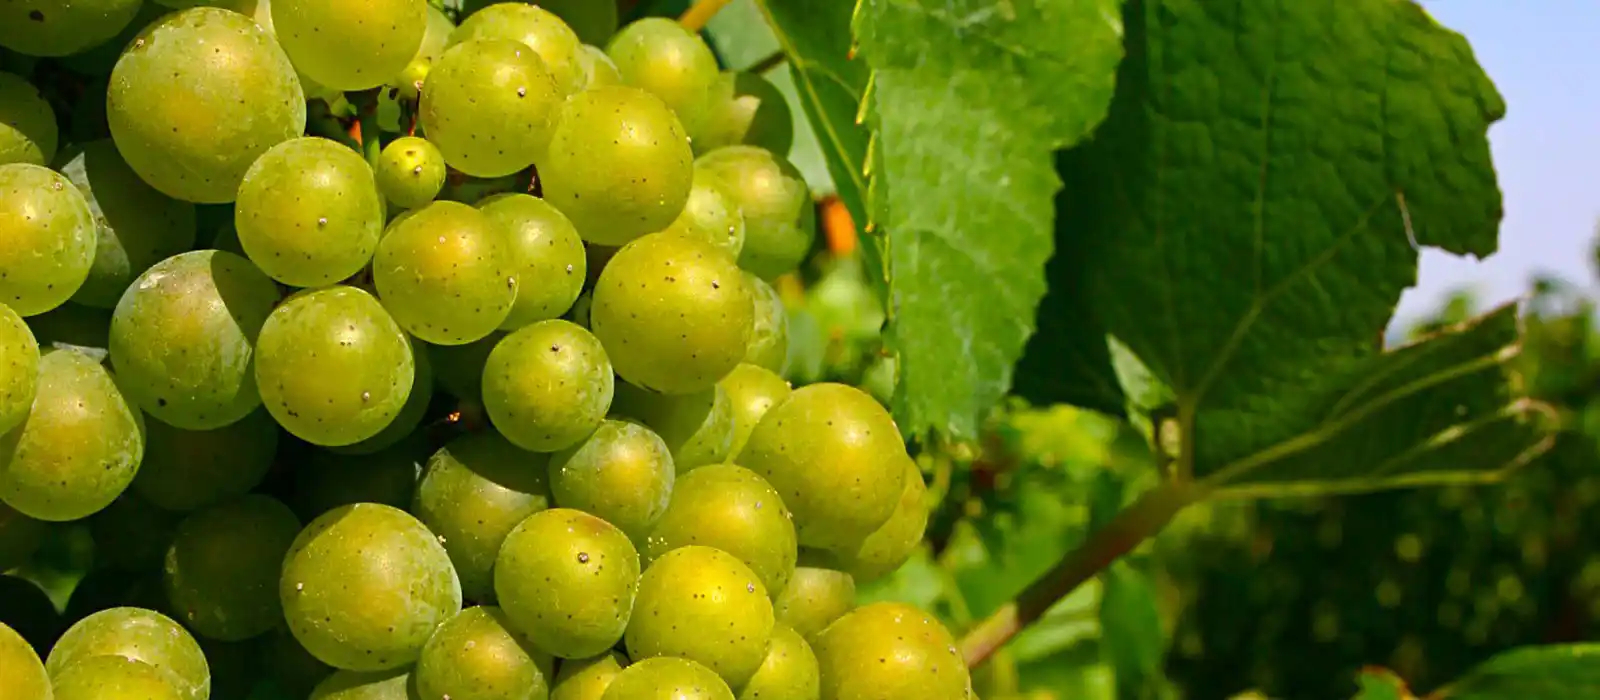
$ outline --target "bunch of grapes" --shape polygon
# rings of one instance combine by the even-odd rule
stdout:
[[[925,612],[890,602],[854,607],[855,584],[890,573],[909,557],[927,526],[926,485],[889,413],[866,392],[840,384],[789,385],[785,309],[770,284],[799,266],[815,244],[812,196],[786,159],[793,117],[761,77],[724,71],[700,36],[665,18],[618,25],[610,2],[468,4],[461,22],[421,0],[20,0],[0,4],[0,64],[27,69],[0,75],[0,571],[26,563],[61,523],[84,522],[98,563],[58,610],[42,597],[1,592],[0,693],[6,700],[201,700],[240,697],[399,700],[951,700],[971,697],[969,677],[949,632]]]

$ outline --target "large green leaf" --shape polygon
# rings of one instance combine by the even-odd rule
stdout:
[[[1123,561],[1114,564],[1102,573],[1104,591],[1099,613],[1103,649],[1107,661],[1117,672],[1118,696],[1124,698],[1151,697],[1161,676],[1166,644],[1155,587],[1147,575]]]
[[[1432,700],[1565,700],[1600,697],[1600,644],[1578,644],[1570,645],[1530,647],[1505,652],[1478,666],[1457,682],[1428,696]]]

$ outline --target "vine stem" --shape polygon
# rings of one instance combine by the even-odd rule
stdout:
[[[1161,531],[1179,511],[1198,500],[1200,493],[1192,482],[1168,481],[1145,493],[1133,504],[1119,513],[1043,576],[1030,585],[1019,595],[970,630],[960,643],[961,652],[970,669],[979,666],[1024,628],[1044,615],[1049,608],[1118,559]]]
[[[362,154],[375,171],[378,168],[382,149],[380,128],[378,124],[378,103],[382,87],[351,94],[351,100],[357,109],[357,121],[352,131],[352,136],[360,144]]]
[[[691,32],[700,32],[713,17],[732,0],[695,0],[691,7],[681,15],[678,21],[683,27]]]

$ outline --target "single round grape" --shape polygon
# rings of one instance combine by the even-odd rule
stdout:
[[[427,25],[426,0],[272,0],[271,15],[277,38],[298,70],[321,85],[340,91],[358,91],[379,86],[406,67],[421,45]]]
[[[384,226],[384,208],[372,170],[358,153],[343,145],[324,138],[304,137],[281,142],[262,155],[248,170],[240,186],[235,210],[237,238],[251,260],[269,276],[289,286],[308,287],[328,285],[350,277],[365,267],[375,251]]]
[[[131,607],[117,607],[94,613],[78,621],[64,633],[51,650],[46,661],[46,670],[58,686],[72,669],[96,657],[118,657],[147,664],[159,670],[161,675],[178,693],[176,697],[186,700],[207,700],[211,687],[209,666],[199,645],[191,635],[173,620],[153,610]],[[87,700],[99,697],[89,693],[81,697]],[[143,700],[146,696],[136,694],[129,698]]]
[[[568,216],[585,242],[616,246],[668,226],[681,212],[689,196],[693,178],[693,157],[685,130],[664,102],[647,92],[627,86],[599,86],[570,97],[557,117],[547,157],[538,163],[544,198]]]
[[[398,124],[399,109],[398,100],[405,100],[415,104],[420,97],[421,89],[433,65],[448,47],[450,36],[456,28],[455,22],[439,8],[430,3],[427,8],[427,20],[423,38],[416,52],[398,75],[391,78],[388,83],[394,90],[384,90],[380,97],[380,111],[386,104],[395,108],[395,120],[393,128],[386,124],[382,127],[387,131],[403,131]]]
[[[413,209],[426,205],[438,196],[446,180],[447,170],[444,159],[438,148],[424,138],[405,135],[384,147],[376,172],[376,184],[388,201],[403,209]]]
[[[768,79],[756,73],[724,71],[712,88],[706,116],[692,135],[697,154],[725,146],[746,145],[760,147],[779,155],[788,154],[793,144],[794,118],[785,97]]]
[[[670,450],[677,473],[681,474],[701,466],[725,462],[730,457],[734,428],[732,407],[725,392],[719,387],[691,394],[669,395],[650,392],[623,382],[617,388],[613,410],[615,414],[639,420],[660,436]]]
[[[278,306],[262,327],[254,370],[264,404],[275,420],[293,435],[317,445],[338,446],[354,444],[378,434],[398,416],[413,389],[415,375],[411,345],[406,335],[374,297],[354,287],[334,286],[295,294]]]
[[[621,76],[615,64],[602,48],[589,44],[585,44],[580,48],[579,61],[583,68],[585,80],[585,89],[590,89],[601,86],[623,84]]]
[[[702,238],[728,254],[730,258],[737,259],[744,244],[745,226],[742,212],[720,178],[708,170],[696,167],[694,171],[693,185],[688,199],[681,213],[664,231],[687,236]]]
[[[735,700],[727,684],[713,669],[693,660],[669,657],[658,657],[643,660],[622,670],[608,686],[601,700]]]
[[[601,700],[606,689],[627,663],[626,658],[614,651],[608,651],[598,656],[585,659],[570,659],[562,661],[550,691],[549,700]]]
[[[739,700],[819,700],[820,688],[818,662],[809,644],[792,628],[780,623],[775,625],[765,659],[756,673],[740,691]]]
[[[413,434],[426,416],[434,395],[432,364],[426,351],[427,346],[413,337],[407,336],[412,352],[414,376],[411,390],[398,415],[376,435],[351,445],[329,447],[330,451],[341,454],[364,455],[376,453],[397,444]]]
[[[424,698],[449,698],[453,700],[546,700],[553,667],[551,657],[533,647],[515,634],[505,613],[496,607],[474,607],[462,611],[441,625],[424,647],[414,672],[418,692]]]
[[[746,279],[753,301],[753,322],[751,336],[743,361],[781,374],[786,371],[789,346],[787,310],[779,293],[759,277],[747,272]]]
[[[167,548],[182,519],[181,515],[161,508],[132,492],[124,492],[110,504],[89,517],[88,522],[94,545],[96,564],[105,564],[124,571],[141,573],[157,571],[161,568]]]
[[[38,389],[27,420],[0,437],[0,500],[26,515],[44,521],[65,521],[83,518],[109,505],[131,483],[143,455],[143,417],[126,399],[108,371],[92,357],[76,351],[58,350],[45,353],[39,360]]]
[[[338,670],[319,682],[310,695],[309,700],[417,700],[412,690],[415,686],[410,669],[401,668],[375,671]]]
[[[196,236],[196,205],[166,196],[141,179],[126,162],[109,139],[86,143],[61,170],[83,193],[97,224],[96,251],[87,279],[72,297],[73,302],[100,308],[113,309],[135,278],[160,261],[194,248]]]
[[[141,5],[141,0],[75,0],[69,3],[58,0],[14,0],[0,5],[0,45],[24,55],[55,57],[65,56],[85,51],[114,37],[133,20]]]
[[[731,464],[707,465],[682,476],[675,485],[670,505],[647,539],[643,552],[647,564],[678,548],[690,545],[709,546],[737,557],[755,572],[768,592],[775,595],[784,589],[795,568],[797,547],[795,532],[790,513],[775,489],[758,475],[745,468]]]
[[[513,628],[543,652],[562,659],[585,658],[604,653],[622,639],[633,609],[638,588],[640,569],[638,554],[626,535],[612,524],[587,513],[562,507],[536,512],[517,525],[504,540],[493,571],[496,595]]]
[[[742,687],[762,665],[774,625],[773,607],[759,576],[737,557],[709,546],[689,545],[668,552],[655,559],[641,575],[634,614],[625,634],[628,655],[639,662],[658,656],[681,657],[702,663],[716,672],[730,687]]]
[[[232,202],[248,167],[272,146],[302,134],[306,123],[306,99],[291,63],[275,41],[249,17],[217,8],[202,7],[172,13],[146,29],[121,56],[112,72],[107,100],[107,119],[116,146],[132,169],[156,189],[178,199],[204,203]]]
[[[0,571],[8,571],[27,562],[39,548],[47,533],[47,526],[41,521],[31,518],[0,502]]]
[[[485,215],[464,203],[438,201],[411,212],[388,229],[373,260],[373,276],[380,298],[402,328],[426,342],[442,345],[457,345],[475,341],[491,333],[507,317],[517,295],[515,274],[504,231]]]
[[[5,221],[4,245],[0,245],[0,270],[7,272],[0,280],[0,301],[23,317],[34,316],[58,307],[74,294],[87,278],[95,255],[96,227],[93,214],[84,196],[65,176],[41,166],[25,163],[0,164],[0,221]]]
[[[697,160],[697,166],[707,169],[722,179],[743,214],[745,222],[745,242],[738,260],[740,266],[765,279],[771,279],[798,268],[812,247],[815,236],[815,210],[809,191],[800,173],[787,160],[764,149],[752,146],[729,146],[708,152]]]
[[[19,634],[5,623],[0,623],[0,670],[0,697],[47,700],[51,699],[51,683],[42,663],[28,642]]]
[[[656,95],[676,113],[684,125],[695,125],[706,118],[714,86],[720,74],[716,59],[705,41],[676,21],[661,17],[647,17],[633,22],[619,30],[606,46],[607,53],[616,64],[625,84],[644,89]]]
[[[584,42],[592,44],[602,43],[616,31],[618,24],[618,10],[616,3],[598,2],[591,0],[540,0],[538,5],[558,16],[578,34]],[[501,0],[464,0],[463,14],[475,13]]]
[[[667,234],[650,234],[622,248],[604,269],[595,287],[590,326],[605,348],[619,377],[634,385],[662,393],[682,394],[708,390],[739,364],[748,346],[752,325],[753,302],[744,277],[729,257],[702,240]]]
[[[165,556],[164,580],[167,597],[173,609],[195,633],[221,641],[239,641],[267,633],[284,618],[276,587],[282,562],[300,529],[300,523],[287,506],[267,496],[253,494],[198,511],[182,521]]]
[[[638,541],[646,536],[665,511],[670,499],[675,479],[675,469],[668,446],[653,432],[641,424],[606,419],[593,433],[574,446],[550,456],[550,480],[555,502],[562,507],[582,510],[604,519]]]
[[[931,700],[965,700],[968,696],[969,678],[967,669],[951,635],[937,619],[904,603],[880,602],[861,607],[840,618],[818,636],[814,645],[822,682],[822,700],[844,700],[869,697],[912,698]]]
[[[155,666],[136,660],[119,656],[97,656],[83,659],[53,675],[53,700],[185,700],[186,696],[175,685],[172,679]]]
[[[26,163],[43,166],[50,164],[55,156],[59,138],[58,128],[53,110],[34,86],[22,77],[0,71],[0,165],[12,163]]]
[[[581,43],[576,33],[561,19],[544,7],[516,2],[501,2],[486,7],[469,15],[449,38],[451,45],[473,40],[498,39],[517,41],[532,49],[539,55],[554,81],[558,93],[564,96],[580,91],[584,86],[586,77],[578,55]]]
[[[258,356],[259,334],[281,295],[275,283],[247,260],[230,253],[199,249],[165,259],[144,272],[125,293],[112,314],[109,355],[122,386],[139,407],[169,425],[190,430],[211,430],[239,421],[262,404],[251,363]]]
[[[599,341],[590,332],[568,321],[557,319],[535,323],[509,334],[493,349],[485,365],[482,386],[484,407],[497,430],[513,443],[526,450],[552,452],[572,447],[596,430],[613,402],[614,381],[611,365]]]
[[[463,595],[470,601],[489,602],[494,600],[493,566],[503,541],[515,526],[532,514],[551,507],[547,473],[548,456],[519,449],[491,430],[458,437],[433,454],[419,483],[410,509],[431,531],[441,537],[461,581]]]
[[[16,312],[0,302],[0,433],[8,432],[19,425],[25,420],[36,395],[40,354],[39,345],[28,325]]]
[[[786,399],[792,390],[787,380],[767,368],[743,362],[718,383],[727,395],[733,417],[734,428],[730,454],[736,462],[755,427],[770,408]]]
[[[337,508],[318,517],[299,534],[284,561],[279,588],[284,614],[295,637],[317,658],[339,669],[374,671],[404,667],[415,661],[434,628],[461,609],[462,597],[459,581],[444,548],[425,526],[404,511],[385,505],[362,503]]]
[[[449,346],[429,345],[430,363],[436,368],[435,378],[439,388],[456,398],[474,402],[481,402],[484,371],[489,355],[507,333],[496,331],[479,340],[462,345]]]
[[[742,463],[767,479],[780,493],[794,514],[800,544],[821,549],[854,549],[889,519],[901,497],[904,478],[905,445],[893,420],[883,407],[859,389],[837,383],[819,383],[797,389],[782,403],[770,409],[755,428],[739,458]]]
[[[501,194],[479,201],[477,208],[509,234],[509,249],[518,282],[517,298],[510,313],[501,325],[501,329],[512,330],[540,321],[557,318],[569,309],[581,291],[586,277],[586,258],[584,245],[570,221],[558,210],[543,200],[526,194]]]
[[[519,41],[493,38],[468,40],[448,48],[429,72],[422,92],[418,116],[421,127],[452,168],[476,177],[493,178],[517,173],[543,157],[550,142],[553,121],[563,96],[540,55]]]
[[[855,580],[865,583],[879,579],[895,571],[908,560],[923,539],[929,516],[926,485],[922,473],[913,459],[906,456],[903,460],[905,473],[903,490],[894,512],[886,522],[864,540],[860,547],[830,553],[839,563],[839,568],[851,573]]]

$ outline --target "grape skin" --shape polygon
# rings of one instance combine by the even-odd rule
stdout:
[[[537,53],[519,41],[491,38],[464,41],[447,49],[430,71],[424,84],[418,113],[420,125],[451,167],[474,177],[495,178],[513,174],[542,159],[551,141],[553,122],[563,97],[554,78]]]
[[[490,354],[484,367],[482,390],[484,407],[497,430],[513,443],[526,450],[553,452],[571,447],[595,431],[613,402],[614,383],[611,364],[600,342],[586,330],[570,322],[558,319],[538,322],[514,332],[502,339]]]
[[[756,73],[724,71],[713,87],[705,118],[693,135],[697,154],[725,146],[748,145],[760,147],[779,155],[788,154],[793,144],[794,118],[787,101],[781,92],[765,77]]]
[[[96,657],[116,657],[144,663],[158,670],[184,700],[206,700],[210,693],[211,683],[209,665],[200,647],[193,637],[172,619],[152,610],[130,607],[117,607],[94,613],[78,621],[61,636],[52,648],[45,663],[47,672],[57,684],[76,667]],[[91,694],[84,696],[85,700],[96,697]]]
[[[0,269],[7,273],[0,281],[0,301],[23,317],[35,316],[58,307],[77,291],[87,277],[94,258],[96,228],[92,212],[82,193],[64,176],[41,166],[24,163],[0,164],[0,221],[7,221],[6,245],[0,247]]]
[[[690,133],[707,116],[712,90],[720,74],[715,57],[702,38],[670,19],[658,17],[648,17],[629,24],[616,33],[606,47],[607,54],[613,59],[625,83],[652,92],[675,112],[682,123],[690,126]]]
[[[40,357],[39,345],[26,322],[10,307],[0,303],[0,433],[8,432],[22,423],[26,418],[37,392]]]
[[[358,91],[379,86],[406,67],[421,46],[427,25],[426,0],[271,0],[271,16],[278,40],[296,68],[317,83],[338,91]]]
[[[703,238],[725,252],[732,258],[737,259],[744,245],[745,229],[743,214],[720,178],[705,168],[696,167],[689,197],[682,212],[664,231],[687,236]]]
[[[585,81],[585,89],[590,89],[601,86],[622,84],[622,79],[616,65],[602,49],[596,46],[586,43],[580,48],[579,61],[583,69]]]
[[[271,148],[250,166],[239,188],[235,214],[236,230],[240,245],[261,270],[281,283],[298,287],[314,287],[335,283],[360,271],[370,261],[384,227],[384,208],[371,167],[353,150],[325,138],[305,137],[286,141]]]
[[[787,310],[780,295],[772,286],[753,274],[746,273],[747,285],[750,289],[753,302],[753,322],[750,340],[744,358],[745,363],[759,366],[779,374],[786,371],[789,347]]]
[[[809,644],[794,630],[783,624],[775,624],[766,657],[757,672],[739,693],[738,700],[818,700],[820,693],[820,680],[817,660]]]
[[[393,141],[383,149],[375,176],[377,185],[388,201],[403,209],[413,209],[426,205],[438,196],[446,180],[447,170],[443,156],[432,142],[420,137],[406,136]]]
[[[627,664],[627,659],[615,651],[609,651],[593,658],[563,660],[550,691],[549,700],[600,700],[606,689]]]
[[[494,582],[497,599],[516,630],[543,652],[562,659],[593,657],[606,651],[621,640],[630,619],[638,590],[640,569],[638,554],[626,535],[610,523],[582,511],[556,507],[533,514],[517,525],[504,541],[495,563]]]
[[[354,444],[328,447],[334,453],[352,455],[365,455],[377,453],[399,443],[414,433],[432,404],[433,394],[433,381],[432,363],[423,343],[410,336],[406,336],[410,345],[414,368],[412,388],[399,413],[379,433]]]
[[[185,700],[184,696],[168,676],[155,666],[136,660],[119,656],[97,656],[83,659],[53,676],[53,691],[55,700]]]
[[[6,624],[0,622],[0,667],[8,670],[0,676],[0,697],[15,698],[50,698],[50,680],[40,660],[26,640]]]
[[[607,419],[589,436],[573,447],[552,455],[549,469],[552,492],[558,505],[591,513],[609,522],[636,540],[646,536],[665,511],[669,503],[675,479],[675,470],[669,450],[657,435],[641,424]]]
[[[400,326],[423,341],[439,345],[460,345],[480,339],[494,331],[509,314],[518,292],[504,231],[479,211],[462,203],[439,201],[415,210],[393,223],[381,241],[373,263],[373,277],[379,297]]]
[[[406,669],[386,670],[364,672],[360,671],[338,670],[319,682],[310,695],[309,700],[416,700],[410,690],[413,686],[411,670]]]
[[[253,494],[196,512],[182,522],[166,552],[163,576],[168,602],[197,634],[224,641],[239,641],[265,634],[284,619],[276,585],[283,560],[300,529],[300,522],[286,506],[271,497]]]
[[[692,545],[678,548],[656,558],[639,579],[637,603],[625,636],[629,656],[638,662],[662,656],[690,659],[710,667],[731,687],[742,687],[761,666],[775,622],[773,608],[765,588],[755,572],[733,555],[711,547]],[[618,683],[614,681],[608,695],[614,693]]]
[[[883,602],[868,605],[846,614],[819,635],[814,646],[822,683],[822,700],[841,700],[860,697],[914,698],[930,700],[966,700],[970,682],[967,669],[949,632],[935,619],[914,607],[900,603]]]
[[[69,4],[57,0],[21,0],[0,4],[0,45],[25,55],[49,57],[68,56],[91,48],[117,35],[137,14],[141,5],[140,0],[75,0]]]
[[[60,170],[83,192],[97,225],[96,252],[86,280],[71,298],[73,302],[99,308],[112,309],[134,280],[157,262],[190,250],[196,239],[196,213],[194,204],[170,198],[149,185],[133,171],[109,139],[86,143]]]
[[[520,42],[537,53],[554,81],[558,93],[563,96],[570,95],[583,88],[585,79],[578,55],[581,43],[576,33],[561,19],[544,7],[516,2],[501,2],[484,8],[469,15],[449,38],[450,45],[477,39],[505,39]]]
[[[616,3],[598,2],[591,0],[541,0],[540,6],[558,16],[574,30],[586,43],[595,44],[602,43],[616,31],[618,24],[618,10]],[[464,0],[463,14],[475,13],[497,2],[497,0]]]
[[[643,660],[624,669],[609,684],[600,700],[735,700],[728,686],[712,669],[692,660],[668,657],[658,657]]]
[[[789,383],[780,376],[769,369],[746,363],[741,363],[717,384],[727,395],[733,416],[734,429],[730,451],[733,461],[737,462],[751,434],[761,419],[770,408],[786,399],[792,391]]]
[[[58,146],[59,133],[53,110],[31,83],[16,75],[0,71],[0,164],[23,163],[45,166],[52,162]]]
[[[548,696],[548,684],[553,671],[552,658],[517,637],[511,630],[509,619],[498,607],[473,607],[463,611],[441,625],[425,645],[414,672],[418,692],[425,698],[451,698],[455,700],[545,700]]]
[[[739,558],[757,574],[766,590],[775,595],[787,585],[796,565],[797,545],[792,517],[776,490],[757,474],[731,463],[704,466],[682,476],[677,482],[668,508],[646,541],[643,553],[647,564],[682,546],[699,545],[713,547]]]
[[[796,269],[810,250],[815,237],[815,210],[809,191],[800,173],[787,160],[762,148],[741,145],[715,149],[700,157],[695,164],[710,171],[722,179],[744,216],[746,227],[745,243],[738,260],[741,267],[768,281]]]
[[[718,386],[694,394],[668,395],[644,391],[625,382],[617,386],[613,413],[643,422],[669,446],[677,474],[683,474],[702,466],[726,461],[731,453],[734,430],[732,406],[725,392]]]
[[[499,327],[504,330],[513,330],[541,321],[559,317],[570,308],[582,290],[587,271],[585,248],[576,230],[566,216],[542,199],[518,193],[491,196],[479,202],[477,208],[509,234],[509,250],[518,283],[517,297],[511,311]]]
[[[837,570],[800,565],[795,570],[787,585],[775,600],[775,612],[778,622],[791,627],[809,642],[814,644],[817,636],[830,624],[853,609],[856,596],[855,582],[850,574]]]
[[[904,460],[906,476],[902,494],[893,513],[885,523],[865,539],[859,547],[834,553],[840,563],[839,568],[850,572],[856,581],[871,582],[891,573],[905,563],[923,539],[928,519],[927,489],[920,469],[912,459],[907,456]]]

